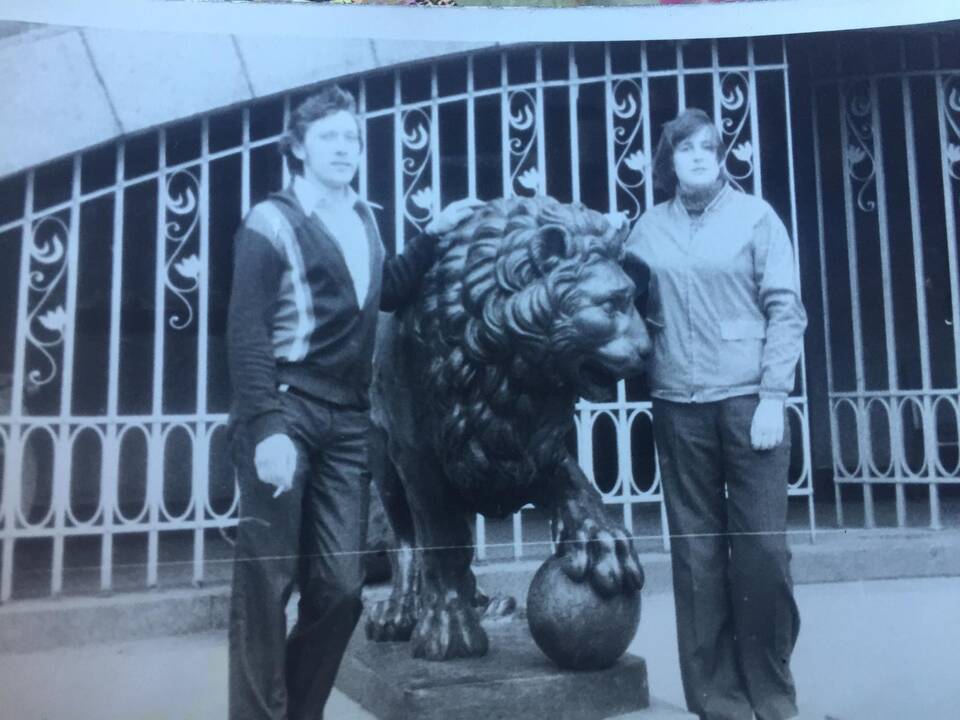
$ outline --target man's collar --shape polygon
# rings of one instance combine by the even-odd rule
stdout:
[[[354,207],[359,198],[351,186],[347,186],[343,195],[339,198],[333,193],[324,187],[309,181],[300,175],[295,175],[292,184],[293,192],[306,215],[310,215],[319,208],[343,204],[349,207]]]

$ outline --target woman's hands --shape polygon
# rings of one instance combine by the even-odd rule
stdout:
[[[751,427],[751,447],[756,451],[768,450],[780,444],[783,439],[785,430],[784,423],[784,401],[776,398],[761,398],[753,416]]]

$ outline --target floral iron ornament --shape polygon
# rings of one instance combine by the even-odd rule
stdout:
[[[172,249],[167,251],[164,280],[165,286],[180,303],[182,310],[171,315],[167,323],[173,330],[184,330],[192,323],[195,313],[193,301],[198,290],[202,265],[197,253],[187,254],[189,247],[197,242],[195,236],[200,219],[200,209],[198,200],[199,182],[192,172],[181,170],[168,175],[165,186],[164,203],[167,220],[165,224],[165,239]]]
[[[53,351],[63,344],[68,318],[62,297],[65,293],[64,282],[67,266],[66,239],[69,235],[67,224],[60,217],[53,215],[42,219],[34,225],[29,247],[31,269],[28,278],[29,299],[26,323],[26,342],[39,353],[45,367],[34,367],[27,372],[27,379],[34,388],[44,386],[56,378],[58,373],[58,363]]]

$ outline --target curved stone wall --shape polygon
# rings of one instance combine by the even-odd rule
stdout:
[[[436,43],[374,40],[319,40],[311,38],[184,34],[53,27],[26,27],[0,39],[0,75],[6,79],[5,111],[0,114],[0,177],[126,135],[186,117],[330,79],[488,47],[490,43],[440,42]]]

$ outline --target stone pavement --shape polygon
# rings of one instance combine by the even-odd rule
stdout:
[[[805,718],[823,718],[828,715],[839,720],[952,720],[958,717],[960,694],[957,669],[960,658],[960,578],[928,578],[803,585],[796,588],[803,624],[793,663]],[[218,720],[226,715],[226,641],[224,632],[209,633],[0,656],[0,717],[6,720]],[[677,666],[672,599],[668,592],[646,594],[640,631],[630,650],[646,657],[652,694],[669,702],[683,704]],[[328,720],[374,720],[372,716],[337,692],[329,705]]]

